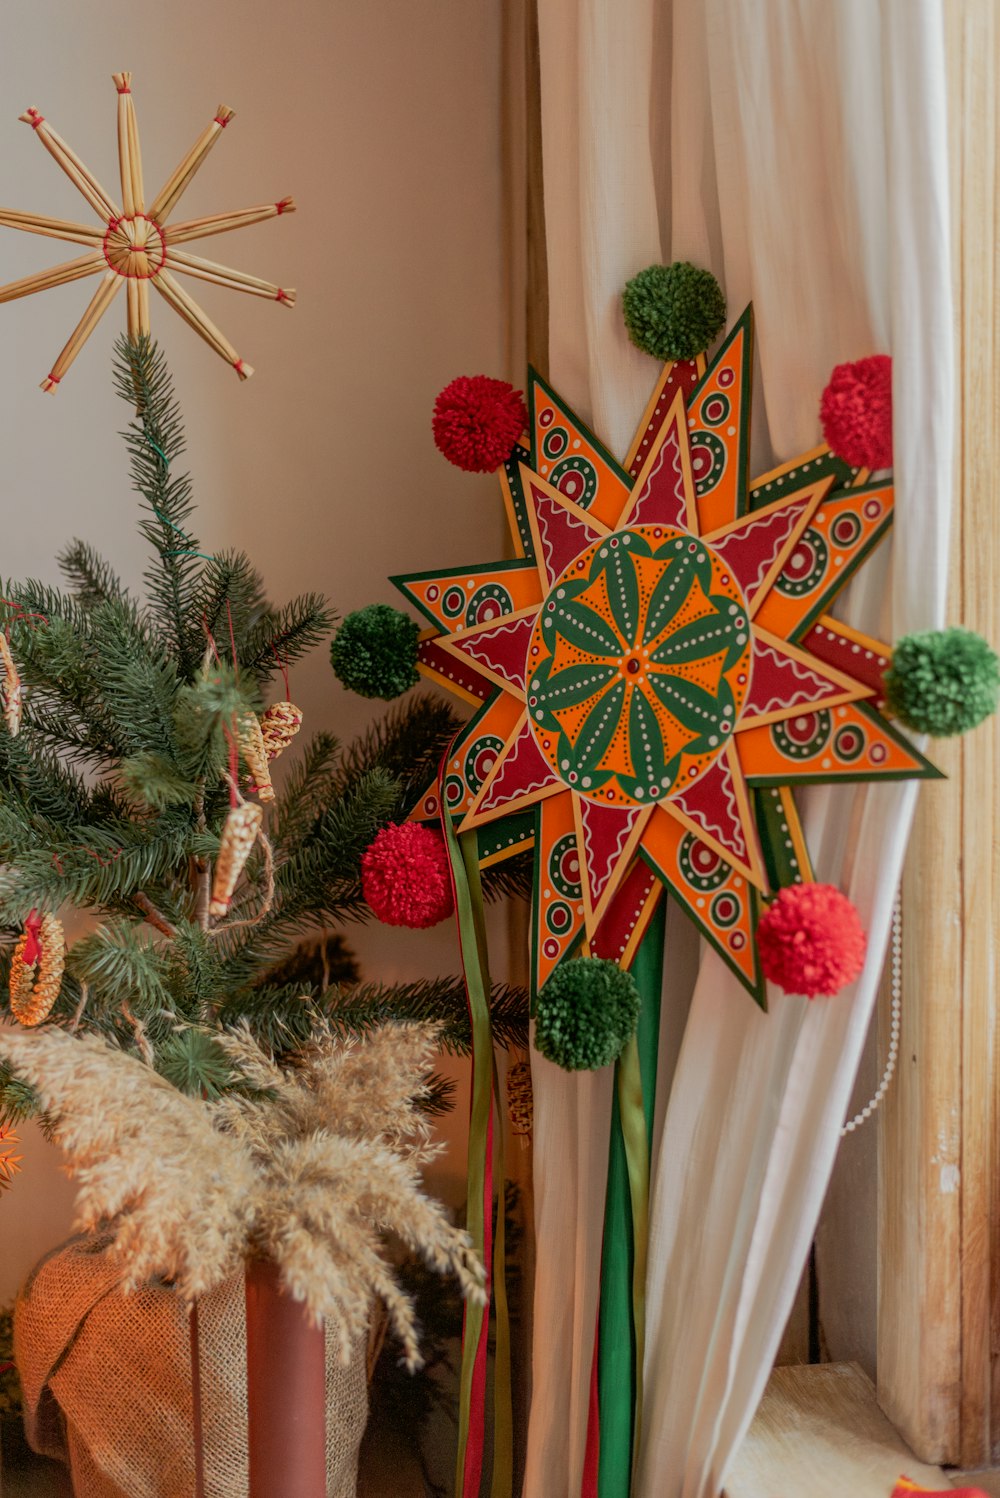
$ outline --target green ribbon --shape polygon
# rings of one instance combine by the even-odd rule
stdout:
[[[467,1175],[467,1227],[477,1252],[485,1259],[486,1245],[485,1200],[488,1143],[494,1096],[498,1094],[489,1002],[490,993],[485,922],[476,832],[457,835],[448,816],[441,818],[453,873],[461,957],[469,999],[473,1048],[473,1076]],[[494,1131],[499,1188],[494,1245],[492,1284],[496,1318],[496,1341],[494,1371],[494,1449],[492,1498],[512,1498],[512,1413],[509,1324],[505,1277],[505,1253],[502,1120]],[[466,1459],[469,1443],[475,1371],[482,1337],[488,1334],[488,1308],[468,1301],[466,1305],[459,1393],[459,1425],[455,1493],[466,1497]]]
[[[510,1330],[505,1267],[505,1207],[504,1133],[502,1119],[498,1118],[496,1133],[496,1179],[498,1183],[493,1269],[493,1286],[495,1314],[494,1395],[494,1447],[491,1498],[513,1498],[513,1423]],[[494,1055],[493,1068],[494,1094],[500,1099],[499,1079]]]
[[[639,947],[632,970],[642,1000],[637,1034],[627,1045],[616,1067],[616,1091],[613,1099],[601,1282],[598,1382],[600,1441],[598,1479],[598,1498],[629,1498],[635,1450],[642,1434],[642,1370],[645,1340],[645,1290],[648,1241],[649,1167],[656,1082],[665,925],[665,902],[661,902]]]

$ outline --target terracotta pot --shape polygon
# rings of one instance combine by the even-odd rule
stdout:
[[[325,1336],[322,1324],[315,1324],[302,1304],[283,1292],[277,1267],[269,1261],[254,1261],[246,1268],[247,1393],[250,1498],[326,1498],[326,1393]]]

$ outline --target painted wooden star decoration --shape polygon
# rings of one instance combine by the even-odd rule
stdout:
[[[233,230],[294,211],[292,199],[170,224],[169,216],[235,112],[223,104],[153,200],[147,204],[144,189],[139,135],[129,72],[112,75],[118,94],[117,130],[122,202],[116,202],[37,108],[20,115],[83,196],[100,219],[97,227],[14,210],[0,209],[0,225],[86,246],[86,254],[0,288],[0,303],[98,274],[101,280],[82,317],[40,388],[53,394],[90,335],[123,286],[127,293],[127,329],[130,340],[150,334],[150,286],[245,380],[254,372],[176,277],[175,273],[293,306],[295,292],[190,253],[184,247],[191,241]]]
[[[704,358],[665,365],[624,464],[619,464],[540,377],[531,372],[528,392],[529,432],[499,472],[516,560],[395,577],[394,582],[433,625],[421,641],[419,669],[477,707],[451,753],[443,783],[445,810],[463,830],[476,829],[484,865],[535,844],[532,981],[538,989],[562,957],[579,952],[630,962],[664,884],[759,1002],[765,995],[754,932],[763,903],[781,886],[813,878],[792,787],[809,783],[932,777],[939,774],[885,718],[882,676],[890,661],[889,647],[846,626],[828,612],[835,597],[892,524],[892,477],[873,478],[820,447],[755,479],[748,479],[752,314],[749,307],[710,363]],[[436,785],[416,809],[423,820],[442,814]]]

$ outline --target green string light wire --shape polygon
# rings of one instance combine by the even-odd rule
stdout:
[[[167,556],[185,555],[198,557],[207,561],[214,562],[216,558],[192,548],[175,548],[164,549],[162,555]],[[161,524],[187,539],[186,532],[162,513],[154,504],[150,503],[150,507]],[[148,434],[144,432],[144,438],[159,457],[165,469],[169,469],[170,460],[162,449]]]

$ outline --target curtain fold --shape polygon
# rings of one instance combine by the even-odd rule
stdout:
[[[550,306],[550,374],[559,391],[615,451],[625,449],[650,391],[649,361],[619,335],[621,287],[637,266],[661,257],[649,129],[653,0],[631,0],[619,7],[602,0],[541,0],[538,11],[542,104],[543,175]],[[525,1494],[553,1498],[580,1493],[596,1329],[614,1068],[590,1075],[566,1074],[534,1053],[535,1326]]]
[[[629,346],[620,320],[620,291],[630,275],[656,259],[690,258],[713,269],[725,287],[731,321],[753,299],[758,333],[753,465],[757,472],[817,443],[819,395],[834,364],[880,350],[893,354],[896,518],[892,551],[867,566],[837,610],[853,624],[887,636],[944,623],[955,387],[953,358],[942,0],[639,0],[539,0],[552,379],[615,451],[624,452],[656,376],[656,365]],[[809,1002],[772,993],[770,1013],[760,1013],[713,952],[704,952],[655,1154],[648,1289],[645,1434],[637,1481],[637,1498],[715,1498],[762,1392],[816,1224],[875,998],[916,788],[885,785],[814,789],[801,798],[818,877],[838,884],[855,900],[870,935],[867,963],[857,984],[831,1001]],[[536,1061],[535,1181],[538,1245],[532,1414],[524,1498],[579,1498],[607,1153],[610,1072],[580,1080]],[[670,33],[671,74],[649,66],[665,26]],[[678,1002],[668,965],[663,1004]]]

